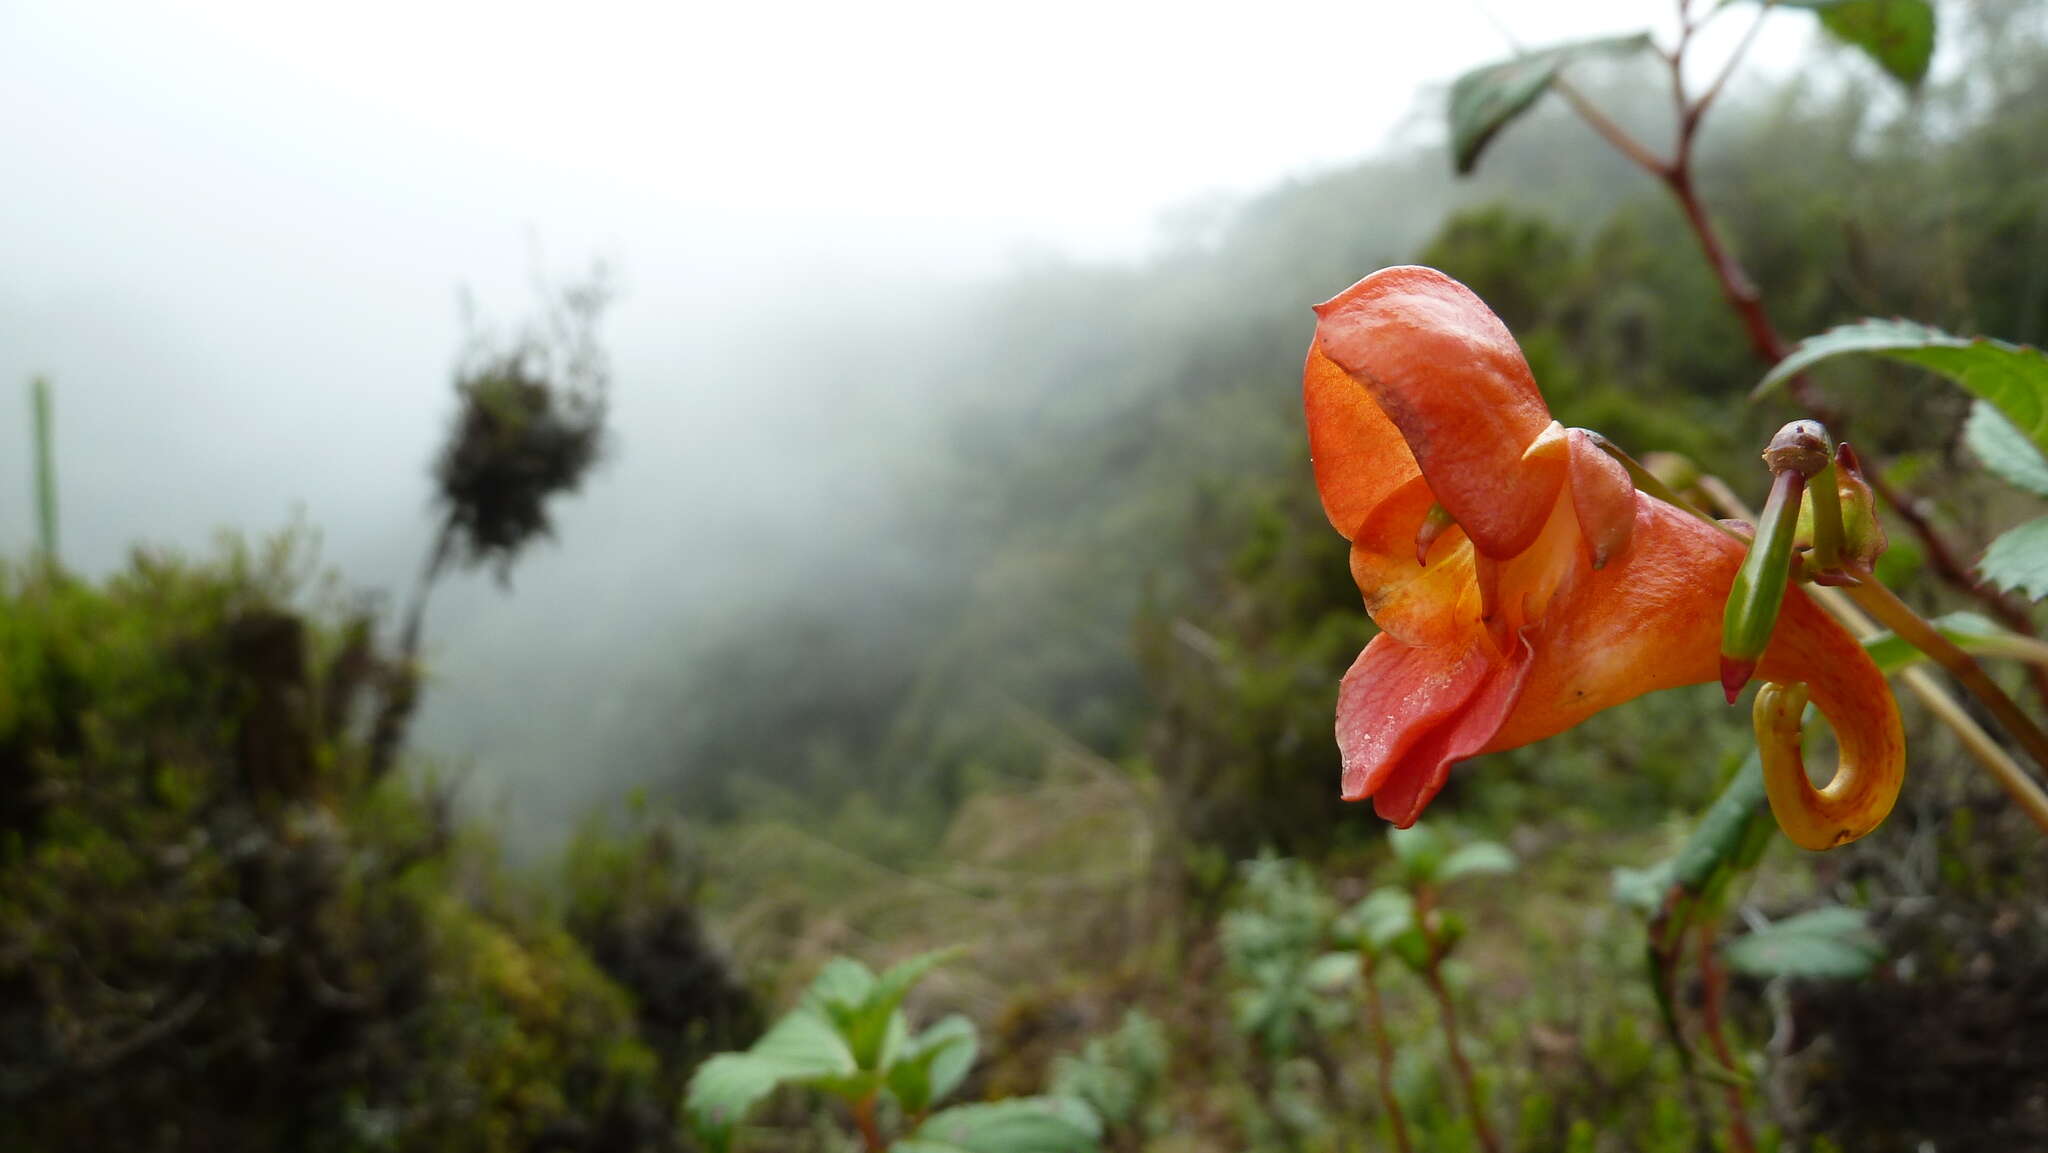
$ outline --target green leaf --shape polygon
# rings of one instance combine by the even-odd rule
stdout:
[[[906,1041],[897,1059],[887,1070],[887,1084],[907,1114],[921,1114],[958,1087],[973,1064],[978,1044],[975,1027],[966,1017],[955,1014],[941,1020],[917,1036]]]
[[[703,1063],[689,1081],[684,1104],[700,1134],[712,1145],[722,1148],[746,1113],[783,1083],[824,1084],[857,1073],[857,1067],[843,1039],[827,1019],[808,1009],[799,1009],[781,1018],[749,1051],[716,1055]]]
[[[870,996],[875,984],[875,978],[871,970],[857,960],[845,957],[836,957],[826,963],[807,989],[802,999],[803,1004],[824,1011],[830,1006],[840,1006],[847,1009],[857,1008]]]
[[[1484,149],[1503,128],[1528,110],[1553,83],[1561,69],[1573,60],[1593,55],[1624,56],[1648,49],[1652,42],[1646,32],[1628,36],[1581,40],[1531,52],[1467,72],[1455,81],[1449,95],[1449,113],[1455,169],[1461,176],[1472,171]]]
[[[1416,929],[1414,900],[1411,895],[1397,888],[1384,887],[1374,891],[1347,912],[1343,919],[1355,928],[1357,938],[1367,947],[1375,951],[1384,951],[1397,937]]]
[[[1744,860],[1753,841],[1752,826],[1768,820],[1760,758],[1752,751],[1703,817],[1672,863],[1672,881],[1690,895],[1701,895],[1709,889],[1716,874],[1727,869],[1740,869],[1753,862]]]
[[[1867,926],[1863,912],[1833,905],[1793,916],[1731,942],[1725,950],[1729,965],[1742,972],[1759,977],[1789,976],[1845,979],[1866,976],[1883,957],[1883,946]]]
[[[2004,533],[1992,542],[1976,568],[1991,585],[2010,591],[2021,591],[2036,602],[2048,596],[2048,516],[2021,525]]]
[[[1494,842],[1473,842],[1452,852],[1443,861],[1438,870],[1438,881],[1447,883],[1465,876],[1512,873],[1518,867],[1518,861],[1514,854],[1504,846]]]
[[[1441,864],[1448,853],[1449,846],[1435,831],[1432,826],[1418,824],[1406,829],[1390,827],[1388,831],[1389,842],[1405,880],[1411,883],[1435,882]]]
[[[825,966],[806,994],[805,1004],[822,1013],[838,1029],[861,1069],[874,1070],[884,1069],[891,1054],[890,1041],[903,1030],[900,1022],[892,1029],[892,1021],[912,986],[931,968],[959,954],[959,948],[947,948],[923,954],[893,966],[878,977],[856,961],[837,957]]]
[[[2048,647],[2038,640],[2015,633],[1976,613],[1957,610],[1929,621],[1948,640],[1972,654],[2048,663]],[[1927,655],[1888,631],[1864,639],[1861,644],[1879,667],[1887,676],[1928,657]]]
[[[1783,7],[1809,9],[1817,14],[1824,28],[1837,39],[1862,50],[1895,79],[1909,86],[1917,86],[1924,78],[1933,53],[1936,28],[1936,12],[1930,0],[1779,0]]]
[[[1611,872],[1611,894],[1616,902],[1647,916],[1654,915],[1661,907],[1667,894],[1674,883],[1675,860],[1665,860],[1644,868],[1617,867]]]
[[[1339,952],[1322,953],[1307,966],[1303,979],[1305,985],[1318,992],[1336,991],[1355,981],[1359,974],[1359,956],[1353,952]]]
[[[1839,327],[1801,342],[1794,351],[1769,371],[1752,394],[1758,397],[1816,364],[1843,355],[1873,355],[1929,369],[1942,375],[1996,407],[2034,447],[2048,454],[2048,357],[2039,350],[1982,337],[1964,338],[1909,321],[1871,319]]]
[[[1050,1098],[1021,1098],[991,1103],[956,1106],[930,1116],[911,1135],[893,1144],[893,1153],[1097,1153],[1099,1124],[1087,1108],[1074,1102]]]
[[[2039,496],[2048,496],[2048,461],[2039,449],[1990,403],[1980,400],[1974,404],[1964,427],[1963,439],[1974,455],[1992,472],[2010,484]]]

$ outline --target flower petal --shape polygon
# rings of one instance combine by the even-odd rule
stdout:
[[[1526,454],[1553,422],[1519,348],[1503,324],[1469,289],[1434,269],[1398,266],[1376,272],[1316,309],[1319,319],[1309,375],[1315,378],[1318,353],[1365,389],[1396,428],[1433,491],[1482,554],[1502,559],[1520,552],[1540,533],[1564,478],[1565,462],[1553,453]],[[1333,426],[1319,438],[1313,398],[1310,415],[1312,448],[1319,458],[1338,434]],[[1345,514],[1353,513],[1351,476],[1366,471],[1349,465],[1339,492]],[[1329,508],[1333,500],[1320,462],[1317,479]],[[1340,531],[1349,531],[1349,525],[1331,509]]]
[[[1328,518],[1341,535],[1350,540],[1381,501],[1421,474],[1399,431],[1380,408],[1371,393],[1324,355],[1319,345],[1312,342],[1304,369],[1304,396],[1311,455],[1317,486]]]
[[[1601,449],[1586,429],[1572,429],[1567,432],[1569,449],[1568,474],[1574,512],[1585,542],[1591,567],[1598,570],[1628,548],[1635,523],[1634,485],[1624,465]]]
[[[1465,649],[1409,646],[1383,633],[1369,644],[1344,679],[1339,698],[1337,736],[1344,762],[1343,795],[1348,801],[1373,797],[1377,813],[1402,827],[1411,826],[1445,782],[1452,764],[1479,751],[1492,737],[1514,705],[1530,663],[1528,646],[1519,644],[1514,659],[1502,662],[1482,637],[1475,636]]]
[[[1416,534],[1435,500],[1427,485],[1419,475],[1383,500],[1352,536],[1351,569],[1370,614],[1381,629],[1406,644],[1462,646],[1479,625],[1481,609],[1471,546],[1454,526],[1440,534],[1430,545],[1426,567],[1415,559]]]
[[[1695,517],[1638,492],[1632,542],[1627,551],[1599,572],[1581,570],[1553,599],[1540,627],[1527,635],[1536,653],[1519,701],[1483,751],[1511,749],[1560,733],[1599,711],[1655,690],[1719,680],[1719,641],[1724,601],[1745,552],[1742,544]],[[1788,590],[1774,636],[1759,665],[1758,678],[1775,683],[1804,683],[1834,728],[1843,757],[1873,766],[1902,764],[1905,744],[1896,703],[1882,674],[1853,636],[1796,588]]]

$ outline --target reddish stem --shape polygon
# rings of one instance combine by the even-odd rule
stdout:
[[[852,1113],[866,1153],[885,1153],[887,1145],[879,1130],[875,1115],[877,1093],[871,1093],[853,1104]]]
[[[1398,1153],[1413,1153],[1404,1115],[1394,1090],[1393,1077],[1394,1053],[1386,1022],[1386,1011],[1376,979],[1374,962],[1371,957],[1361,956],[1361,976],[1366,991],[1377,1060],[1377,1076],[1379,1095],[1391,1126]]]
[[[1679,128],[1671,161],[1661,161],[1560,78],[1554,86],[1581,117],[1621,153],[1664,183],[1676,200],[1722,290],[1722,295],[1743,325],[1753,352],[1769,365],[1780,361],[1792,350],[1770,320],[1759,293],[1741,265],[1722,240],[1700,198],[1693,176],[1693,151],[1700,122],[1754,36],[1755,24],[1706,93],[1696,101],[1689,100],[1683,84],[1683,58],[1695,28],[1681,3],[1681,37],[1669,56]],[[1875,472],[1868,477],[1873,490],[1920,543],[1928,565],[1940,579],[1979,600],[2009,629],[2026,636],[2039,635],[2029,612],[2011,598],[1979,582],[1930,520]],[[1845,417],[1820,398],[1805,377],[1794,376],[1788,386],[1795,401],[1814,418],[1830,425],[1838,438],[1846,429]],[[2029,663],[2028,674],[2038,696],[2048,702],[2048,669]]]
[[[1716,961],[1714,946],[1714,926],[1709,920],[1700,925],[1698,949],[1703,990],[1702,1025],[1719,1062],[1730,1072],[1739,1072],[1722,1024],[1722,1004],[1726,980]],[[1723,1084],[1730,1124],[1730,1144],[1735,1153],[1756,1153],[1755,1139],[1750,1130],[1742,1090],[1739,1084],[1730,1081]]]

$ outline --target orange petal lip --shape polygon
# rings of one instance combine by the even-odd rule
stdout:
[[[1318,307],[1315,348],[1370,398],[1392,425],[1438,499],[1483,554],[1501,559],[1522,552],[1540,531],[1564,475],[1563,460],[1524,457],[1553,421],[1516,342],[1499,320],[1467,287],[1433,269],[1408,266],[1380,270]],[[1311,440],[1318,456],[1332,437],[1318,437],[1311,413]]]

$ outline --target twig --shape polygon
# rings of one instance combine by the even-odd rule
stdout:
[[[1385,1007],[1376,979],[1374,960],[1369,956],[1361,953],[1361,978],[1366,994],[1376,1056],[1378,1090],[1382,1104],[1390,1123],[1396,1148],[1401,1153],[1413,1153],[1404,1114],[1394,1090],[1393,1077],[1394,1054],[1388,1029]]]
[[[1703,920],[1699,926],[1698,951],[1703,991],[1701,1014],[1703,1029],[1721,1065],[1733,1073],[1740,1073],[1723,1026],[1722,1002],[1727,980],[1717,964],[1714,949],[1715,926],[1711,920]],[[1755,1138],[1749,1126],[1740,1080],[1730,1079],[1723,1082],[1725,1099],[1729,1115],[1730,1146],[1737,1153],[1756,1153]]]
[[[1620,153],[1664,184],[1674,196],[1728,303],[1742,324],[1754,353],[1770,365],[1781,361],[1792,349],[1771,322],[1758,291],[1718,233],[1698,193],[1692,169],[1699,124],[1749,48],[1775,0],[1766,0],[1757,18],[1738,43],[1720,73],[1697,100],[1688,98],[1683,80],[1684,55],[1701,23],[1691,22],[1688,4],[1680,3],[1680,37],[1674,49],[1663,54],[1671,69],[1678,132],[1671,160],[1660,159],[1559,75],[1551,86],[1595,132]],[[2030,615],[2005,596],[1977,581],[1933,524],[1877,474],[1868,477],[1876,496],[1895,512],[1917,540],[1936,575],[1984,604],[2011,630],[2029,636],[2039,635]],[[1840,435],[1847,426],[1842,414],[1827,404],[1802,375],[1787,382],[1796,404]],[[2040,699],[2048,702],[2048,669],[2030,667],[2028,674]]]

